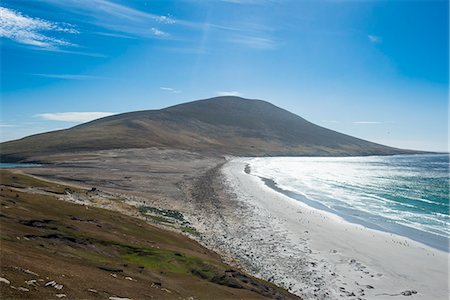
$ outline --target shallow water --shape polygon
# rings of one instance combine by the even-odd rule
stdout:
[[[258,158],[251,159],[249,163],[251,173],[264,179],[265,183],[276,190],[316,208],[323,209],[341,216],[350,221],[362,224],[369,227],[406,236],[439,249],[448,251],[448,244],[450,232],[449,197],[449,155],[404,155],[402,156],[329,158],[319,157],[292,157]]]
[[[40,164],[36,164],[20,163],[19,164],[13,163],[0,163],[0,168],[11,168],[28,167],[37,167],[41,166]]]

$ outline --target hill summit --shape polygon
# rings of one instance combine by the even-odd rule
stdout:
[[[9,162],[28,160],[37,156],[68,152],[96,150],[155,147],[190,150],[200,152],[241,156],[325,156],[382,155],[408,153],[412,151],[393,148],[370,142],[333,131],[316,125],[296,115],[265,101],[259,100],[252,100],[231,96],[225,96],[190,102],[158,110],[149,110],[125,113],[102,118],[67,129],[34,135],[21,139],[0,144],[2,161]]]

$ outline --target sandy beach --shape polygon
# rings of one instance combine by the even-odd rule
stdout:
[[[209,232],[205,238],[206,243],[222,252],[227,252],[230,258],[235,258],[242,267],[259,276],[287,288],[292,292],[307,299],[391,299],[397,296],[401,298],[408,296],[414,299],[448,299],[448,253],[437,250],[404,237],[369,229],[357,224],[352,224],[332,214],[312,208],[275,191],[268,187],[257,177],[245,172],[246,158],[231,159],[221,170],[225,184],[223,190],[217,193],[218,199],[228,193],[230,201],[222,208],[220,217],[211,215],[197,224],[203,232]],[[223,205],[219,199],[218,206]]]

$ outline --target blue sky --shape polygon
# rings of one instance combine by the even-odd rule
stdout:
[[[31,134],[69,127],[100,116],[129,111],[161,108],[183,102],[227,94],[266,100],[291,111],[319,125],[362,138],[397,147],[442,151],[448,149],[448,1],[343,1],[248,0],[206,1],[197,0],[175,1],[66,0],[4,0],[1,5],[0,24],[1,48],[1,141],[12,140]]]

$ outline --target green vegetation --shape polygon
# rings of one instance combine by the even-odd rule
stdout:
[[[163,215],[161,216],[172,218],[179,221],[185,221],[183,214],[177,211],[168,209],[160,209],[155,207],[147,206],[141,206],[140,208],[139,206],[139,211],[143,214],[154,213],[152,214]]]
[[[146,216],[150,218],[154,221],[158,223],[165,223],[172,224],[175,222],[173,221],[168,219],[160,216],[148,215]]]
[[[52,193],[62,194],[68,192],[74,192],[85,193],[86,190],[65,185],[57,184],[39,179],[32,176],[21,174],[16,173],[12,174],[6,170],[0,170],[0,181],[2,185],[18,188],[34,187],[39,188]]]
[[[169,250],[145,248],[130,248],[124,258],[137,264],[145,266],[146,268],[161,271],[165,271],[182,274],[187,274],[198,272],[202,272],[202,274],[210,274],[205,278],[210,279],[214,273],[218,273],[217,267],[214,266],[201,259],[178,252]]]
[[[118,295],[132,299],[145,299],[151,295],[158,299],[166,299],[194,297],[200,299],[261,299],[266,298],[295,299],[296,297],[266,282],[251,277],[222,263],[216,253],[210,251],[199,244],[183,235],[152,226],[142,220],[104,209],[79,205],[59,200],[59,196],[37,192],[41,188],[54,190],[71,187],[56,184],[6,170],[2,170],[0,203],[3,208],[0,220],[2,246],[0,250],[0,258],[2,262],[2,276],[10,281],[11,285],[18,286],[36,277],[54,280],[64,286],[64,292],[70,299],[90,299],[95,295],[92,291],[101,291],[107,295]],[[48,299],[55,298],[55,290],[41,285],[37,285],[25,292],[17,289],[13,289],[6,284],[0,284],[0,293],[4,299]],[[180,212],[158,209],[145,209],[142,211],[162,212],[177,219],[183,225],[185,221]],[[196,232],[191,226],[179,225],[187,232]],[[157,215],[156,217],[172,220],[165,216]]]
[[[194,227],[188,226],[181,226],[180,229],[184,232],[186,232],[196,236],[200,236],[200,234]]]

